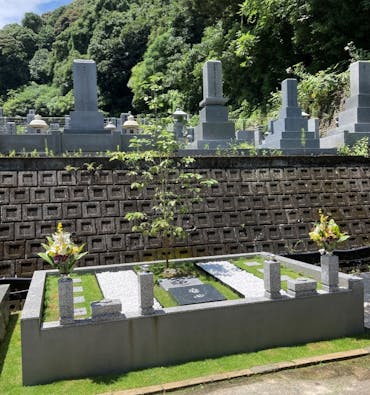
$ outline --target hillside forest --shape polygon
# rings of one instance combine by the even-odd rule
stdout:
[[[252,123],[263,122],[278,110],[280,97],[277,92],[284,78],[299,78],[299,101],[304,111],[329,123],[341,104],[348,88],[348,65],[353,61],[370,59],[370,0],[118,0],[74,0],[71,4],[42,15],[26,12],[21,24],[10,24],[0,30],[0,104],[7,116],[24,115],[31,107],[44,116],[61,116],[73,110],[72,72],[72,59],[94,59],[97,65],[100,109],[109,116],[118,116],[122,112],[147,113],[155,110],[167,115],[178,108],[195,115],[202,96],[202,65],[208,59],[220,59],[223,65],[224,93],[229,99],[231,117],[248,119]]]

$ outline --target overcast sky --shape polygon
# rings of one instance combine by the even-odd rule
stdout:
[[[26,12],[33,12],[39,14],[55,9],[61,6],[72,2],[74,0],[0,0],[0,29],[6,24],[13,23],[21,23],[23,17]]]

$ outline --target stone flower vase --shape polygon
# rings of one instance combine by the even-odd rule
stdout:
[[[58,280],[59,304],[59,309],[60,323],[61,325],[73,323],[74,321],[74,314],[73,291],[73,282],[72,278],[68,275],[62,275]]]
[[[326,253],[320,257],[321,267],[321,277],[322,287],[324,291],[330,292],[334,292],[338,290],[339,286],[338,271],[339,273],[339,260],[338,256]]]

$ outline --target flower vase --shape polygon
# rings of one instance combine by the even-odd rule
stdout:
[[[61,325],[73,323],[74,321],[74,314],[73,291],[73,282],[72,278],[68,275],[62,275],[58,280],[59,304],[59,309],[60,323]]]
[[[333,255],[329,254],[325,254],[320,256],[321,268],[321,274],[322,290],[329,292],[334,292],[338,290],[339,286],[339,279],[338,275],[339,269],[339,261],[338,256]]]

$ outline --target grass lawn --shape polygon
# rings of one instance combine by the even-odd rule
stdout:
[[[238,267],[252,274],[261,279],[264,279],[264,274],[259,270],[264,268],[263,267],[264,258],[260,256],[256,256],[253,258],[249,258],[247,259],[243,257],[229,261]],[[289,276],[292,280],[300,277],[311,278],[313,279],[313,277],[308,276],[300,272],[295,271],[287,267],[283,264],[280,265],[281,270],[280,271],[282,276],[284,275]],[[281,288],[287,292],[287,280],[283,280],[285,281],[281,281]],[[247,263],[249,262],[256,262],[260,265],[252,266],[248,266]],[[321,282],[317,282],[317,289],[321,289],[322,285]]]
[[[86,302],[75,304],[75,308],[86,308],[87,313],[88,314],[76,317],[76,319],[82,319],[91,316],[91,308],[90,303],[93,301],[102,300],[103,296],[95,276],[93,273],[72,273],[71,278],[80,278],[82,283],[77,283],[74,285],[83,287],[83,291],[80,293],[74,293],[74,296],[84,296]],[[58,283],[59,275],[47,275],[46,279],[44,303],[43,317],[43,321],[59,321],[59,310],[58,287]]]
[[[124,374],[75,380],[66,380],[44,385],[29,387],[22,387],[21,360],[20,315],[14,313],[11,317],[7,330],[7,335],[0,347],[0,395],[26,395],[30,394],[45,395],[71,394],[78,395],[95,394],[112,391],[152,385],[198,377],[235,370],[239,370],[261,365],[291,360],[298,358],[313,356],[370,346],[370,333],[369,329],[363,336],[345,338],[328,341],[315,342],[293,347],[282,347],[250,353],[246,353],[194,362],[186,363],[174,366],[152,368]]]

